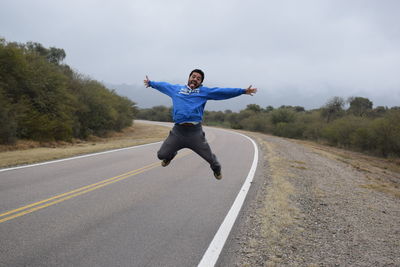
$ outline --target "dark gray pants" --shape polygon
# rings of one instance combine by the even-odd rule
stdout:
[[[194,151],[209,163],[211,168],[215,172],[221,172],[221,166],[218,161],[216,157],[212,152],[210,147],[205,137],[201,124],[190,126],[186,126],[175,124],[169,135],[162,145],[160,149],[157,154],[160,160],[172,160],[176,155],[179,150],[183,148],[188,148]]]

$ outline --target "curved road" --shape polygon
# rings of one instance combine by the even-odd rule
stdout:
[[[215,179],[207,163],[196,154],[188,150],[182,150],[166,169],[162,167],[155,155],[161,143],[152,144],[76,158],[35,166],[0,171],[0,266],[195,266],[199,263],[236,198],[249,172],[256,152],[251,141],[243,136],[232,132],[205,127],[205,131],[208,141],[222,164],[223,178],[220,182]]]

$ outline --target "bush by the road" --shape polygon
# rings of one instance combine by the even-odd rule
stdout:
[[[41,141],[63,140],[67,141],[73,138],[85,138],[91,135],[103,135],[109,131],[118,131],[123,128],[131,125],[136,110],[135,103],[125,97],[118,96],[114,91],[108,89],[100,83],[73,71],[67,64],[61,64],[66,55],[63,49],[53,48],[45,48],[41,44],[29,42],[25,44],[10,42],[0,38],[0,143],[11,144],[18,139],[31,139]]]
[[[283,137],[312,140],[327,143],[331,145],[354,150],[371,153],[378,155],[400,157],[400,107],[394,107],[390,108],[384,107],[373,108],[371,100],[361,97],[353,97],[348,100],[349,107],[345,109],[345,101],[339,97],[334,97],[321,108],[307,111],[303,108],[298,106],[282,106],[276,109],[270,106],[263,108],[255,104],[248,105],[246,109],[236,112],[229,110],[223,111],[206,111],[204,115],[204,124],[267,133]],[[158,106],[150,109],[139,110],[139,118],[151,120],[166,121],[171,121],[170,108]]]

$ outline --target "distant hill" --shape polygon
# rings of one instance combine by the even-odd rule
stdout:
[[[119,84],[112,84],[104,83],[105,86],[110,89],[115,89],[116,93],[122,96],[126,96],[127,97],[136,103],[139,108],[148,108],[159,105],[170,106],[172,105],[171,101],[169,97],[151,88],[146,88],[142,85],[136,84],[137,85]]]

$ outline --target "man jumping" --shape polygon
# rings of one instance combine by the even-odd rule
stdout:
[[[171,97],[173,105],[173,120],[175,124],[169,135],[162,145],[157,154],[162,166],[166,167],[176,155],[178,150],[184,148],[188,148],[194,151],[209,163],[216,179],[222,179],[221,166],[205,138],[201,123],[205,106],[208,100],[222,100],[236,97],[243,94],[252,95],[257,92],[257,88],[254,88],[250,85],[247,89],[237,88],[210,88],[202,86],[204,78],[204,72],[199,69],[195,69],[190,73],[187,85],[174,85],[164,82],[160,82],[150,81],[148,77],[144,80],[145,87],[151,87]]]

